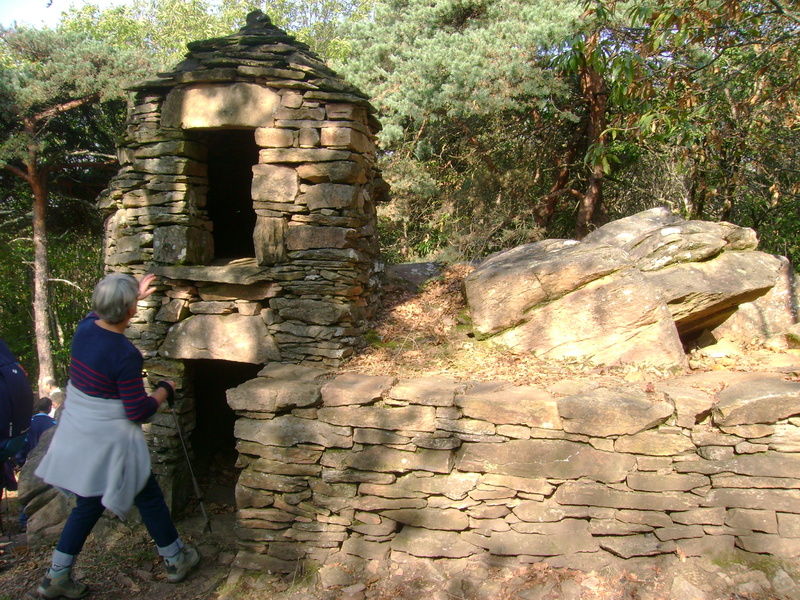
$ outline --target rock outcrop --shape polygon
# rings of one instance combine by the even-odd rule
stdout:
[[[529,352],[549,358],[582,358],[598,364],[631,363],[680,368],[686,366],[683,345],[706,331],[763,341],[764,337],[788,329],[797,319],[797,296],[786,260],[756,250],[757,240],[753,231],[726,223],[686,221],[660,207],[610,223],[589,234],[581,243],[573,240],[547,240],[501,252],[484,261],[465,281],[466,294],[476,335],[519,352]]]
[[[493,342],[521,352],[530,351],[548,358],[590,357],[598,363],[647,363],[664,367],[686,367],[686,359],[674,322],[658,288],[651,283],[635,268],[625,252],[612,246],[563,240],[550,240],[514,248],[489,258],[465,280],[465,288],[475,332],[482,337],[491,337]]]

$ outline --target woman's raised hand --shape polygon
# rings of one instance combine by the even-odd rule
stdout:
[[[151,285],[155,278],[157,277],[153,274],[146,274],[139,282],[139,294],[138,299],[141,300],[145,298],[154,292],[156,288]]]

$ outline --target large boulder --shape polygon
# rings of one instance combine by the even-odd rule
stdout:
[[[683,345],[699,337],[703,331],[712,331],[717,339],[728,334],[744,341],[763,340],[787,330],[796,320],[797,295],[790,265],[786,260],[757,250],[755,231],[724,222],[686,221],[664,208],[656,208],[607,224],[588,235],[581,243],[573,240],[551,240],[525,245],[491,256],[465,279],[465,292],[476,335],[514,350],[551,358],[578,358],[597,364],[633,363],[669,367],[686,367]]]
[[[33,546],[40,546],[55,542],[58,538],[74,503],[70,503],[65,495],[61,493],[35,475],[35,471],[49,448],[53,436],[57,428],[53,427],[43,433],[37,445],[30,453],[25,464],[20,473],[19,480],[18,498],[28,517],[27,528],[27,536],[29,544]]]
[[[480,336],[519,352],[530,352],[551,358],[580,357],[599,364],[630,363],[646,363],[664,367],[685,367],[686,359],[678,334],[660,291],[636,269],[623,250],[607,245],[575,242],[571,240],[550,240],[514,248],[491,257],[468,276],[465,282],[466,295],[475,331]]]
[[[664,294],[682,339],[690,339],[706,329],[711,330],[718,326],[734,313],[741,304],[751,302],[766,294],[778,283],[782,265],[780,258],[756,250],[758,242],[754,230],[723,222],[718,223],[694,220],[686,221],[664,208],[655,208],[608,224],[586,236],[583,243],[604,243],[622,249],[639,270]]]

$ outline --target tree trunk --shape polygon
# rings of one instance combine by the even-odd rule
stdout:
[[[587,40],[586,47],[585,63],[581,73],[581,85],[589,116],[587,127],[587,141],[590,149],[602,146],[605,140],[606,116],[608,97],[608,91],[602,77],[592,65],[591,56],[597,44],[599,34],[595,33]],[[589,233],[591,224],[596,216],[602,200],[604,177],[602,164],[596,164],[591,167],[586,191],[580,203],[576,224],[576,239],[581,239]]]
[[[602,166],[596,166],[592,168],[588,184],[587,190],[580,201],[576,225],[576,237],[579,241],[591,232],[590,226],[602,200],[603,174]]]
[[[565,190],[569,179],[570,168],[576,157],[578,148],[577,147],[578,142],[576,139],[568,148],[563,157],[559,160],[557,164],[559,168],[558,173],[548,193],[535,209],[534,216],[537,226],[546,227],[550,223],[556,209],[558,203],[558,199]]]
[[[701,171],[695,166],[690,177],[690,183],[686,205],[686,219],[697,219],[701,220],[705,218],[705,208],[708,195],[708,190],[705,180],[705,173]]]
[[[469,143],[477,152],[480,159],[484,164],[492,176],[496,178],[497,167],[486,150],[478,139],[472,134],[467,125],[461,120],[456,118],[455,121],[460,127],[465,138]]]
[[[34,329],[39,366],[38,381],[41,382],[46,377],[51,377],[55,376],[50,335],[50,325],[48,307],[48,281],[49,273],[47,249],[46,215],[47,205],[47,185],[45,177],[39,172],[35,147],[32,143],[29,148],[26,164],[34,199],[33,206],[34,279],[34,299],[33,303],[34,317]]]

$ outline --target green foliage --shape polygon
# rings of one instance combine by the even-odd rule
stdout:
[[[0,30],[0,172],[1,209],[14,217],[14,226],[8,228],[6,243],[13,245],[12,263],[17,269],[14,282],[6,282],[11,287],[29,275],[22,265],[33,265],[33,286],[33,316],[40,375],[54,375],[57,368],[52,358],[67,358],[58,298],[49,298],[48,286],[76,278],[68,269],[63,278],[51,276],[72,262],[88,267],[89,247],[98,247],[97,239],[84,243],[84,238],[92,236],[90,200],[106,185],[116,161],[115,140],[120,130],[124,108],[125,85],[152,67],[141,52],[105,44],[82,33],[46,29],[17,28]],[[48,208],[66,224],[72,225],[61,240],[51,240],[50,249],[58,262],[51,271],[48,259]],[[28,319],[21,312],[18,298],[30,298],[29,293],[3,289],[3,301],[13,298],[11,315],[19,332],[30,333]],[[33,207],[32,230],[26,233],[16,226],[20,219],[20,203]],[[19,245],[22,239],[31,239],[30,245]],[[82,254],[73,257],[71,249],[78,249]],[[23,247],[33,254],[23,258]],[[80,206],[77,218],[70,212]],[[60,253],[62,243],[70,249]]]
[[[223,2],[221,6],[215,6],[207,0],[166,0],[155,2],[148,0],[135,0],[129,4],[102,9],[91,3],[71,7],[64,15],[58,29],[90,36],[102,43],[110,43],[116,46],[145,48],[157,67],[163,70],[177,63],[186,51],[186,44],[190,41],[215,37],[232,33],[237,25],[241,26],[247,12],[262,3],[235,0]],[[229,10],[234,10],[233,4],[237,9],[237,22],[227,21]]]
[[[650,148],[671,147],[686,188],[682,210],[687,217],[728,220],[757,229],[764,249],[800,259],[795,241],[800,185],[797,142],[800,77],[800,14],[778,0],[767,2],[745,2],[737,0],[673,0],[666,4],[646,1],[630,2],[626,7],[616,7],[616,14],[623,14],[630,26],[617,37],[635,41],[629,47],[643,58],[643,67],[636,72],[628,97],[641,105],[637,111],[629,106],[617,119],[618,124],[633,127],[640,143]],[[614,2],[591,2],[603,15],[615,15]]]
[[[0,228],[0,335],[18,357],[30,375],[36,372],[36,354],[34,344],[32,302],[32,271],[30,267],[32,260],[32,240],[28,232],[28,237],[22,237],[25,231],[6,231]]]
[[[206,0],[134,0],[129,4],[103,9],[91,3],[70,7],[59,26],[62,30],[87,34],[104,43],[144,48],[160,70],[171,68],[182,59],[188,42],[229,35],[245,24],[246,14],[257,9],[262,10],[274,23],[307,44],[322,57],[342,58],[349,53],[349,42],[340,33],[342,22],[348,18],[354,19],[363,18],[367,11],[368,0]]]
[[[355,51],[338,69],[371,95],[382,119],[382,169],[392,188],[392,205],[381,208],[381,229],[388,260],[426,258],[474,258],[507,246],[546,237],[571,237],[588,181],[602,179],[596,222],[623,217],[652,206],[668,206],[689,218],[723,219],[755,228],[765,249],[798,258],[796,238],[800,184],[797,144],[800,72],[800,14],[789,3],[728,0],[612,1],[592,0],[582,3],[512,2],[485,0],[376,0],[371,20],[350,26]],[[592,114],[586,85],[589,75],[597,76],[591,93],[606,95],[601,115]]]
[[[544,0],[531,2],[488,0],[385,0],[374,2],[371,21],[351,23],[350,31],[356,51],[340,66],[347,79],[370,93],[381,112],[388,135],[401,129],[411,129],[432,121],[469,118],[509,110],[525,113],[533,105],[545,103],[550,96],[562,92],[556,79],[537,58],[542,48],[554,43],[570,29],[572,20],[577,16],[577,3],[559,3],[557,12],[553,2]]]
[[[39,163],[65,166],[95,159],[106,161],[115,155],[115,134],[119,129],[123,112],[124,87],[134,78],[141,76],[150,66],[141,53],[117,48],[78,33],[20,28],[0,30],[0,55],[5,57],[0,68],[0,151],[0,163],[20,166],[28,159],[31,148],[39,155]],[[25,131],[25,119],[32,120],[34,131]]]
[[[323,58],[329,60],[343,60],[353,51],[350,39],[344,34],[343,25],[346,21],[353,22],[363,21],[369,14],[371,0],[274,0],[269,2],[262,2],[261,10],[270,16],[274,23],[296,37],[300,41],[305,43],[315,52]]]
[[[382,210],[382,246],[392,260],[441,257],[443,250],[448,258],[481,256],[515,242],[535,239],[542,233],[535,223],[535,201],[548,189],[556,157],[564,151],[557,144],[574,125],[575,115],[564,108],[570,96],[570,84],[558,78],[543,58],[543,49],[550,48],[572,30],[580,9],[577,3],[530,2],[489,0],[386,0],[374,2],[371,20],[350,25],[354,52],[336,67],[347,79],[369,93],[381,114],[384,175],[392,187],[393,205]]]
[[[53,329],[52,337],[57,380],[64,381],[67,375],[69,347],[76,325],[90,310],[91,291],[102,275],[101,241],[95,224],[95,231],[59,231],[51,234],[49,239],[50,283],[49,307]],[[32,301],[33,257],[32,233],[27,219],[4,219],[0,227],[0,334],[17,355],[33,381],[37,379],[38,367],[34,342]],[[0,204],[3,217],[8,217],[11,211],[4,210],[8,204],[4,202]],[[99,217],[95,212],[95,219],[99,222]]]
[[[26,110],[32,107],[42,107],[52,102],[53,98],[61,96],[78,97],[99,93],[105,97],[121,96],[125,80],[119,76],[129,70],[131,61],[137,61],[135,55],[125,52],[110,51],[103,43],[75,33],[63,33],[45,29],[18,28],[2,30],[2,52],[13,62],[4,69],[4,105],[6,109]],[[13,107],[9,107],[5,102],[13,102]]]

